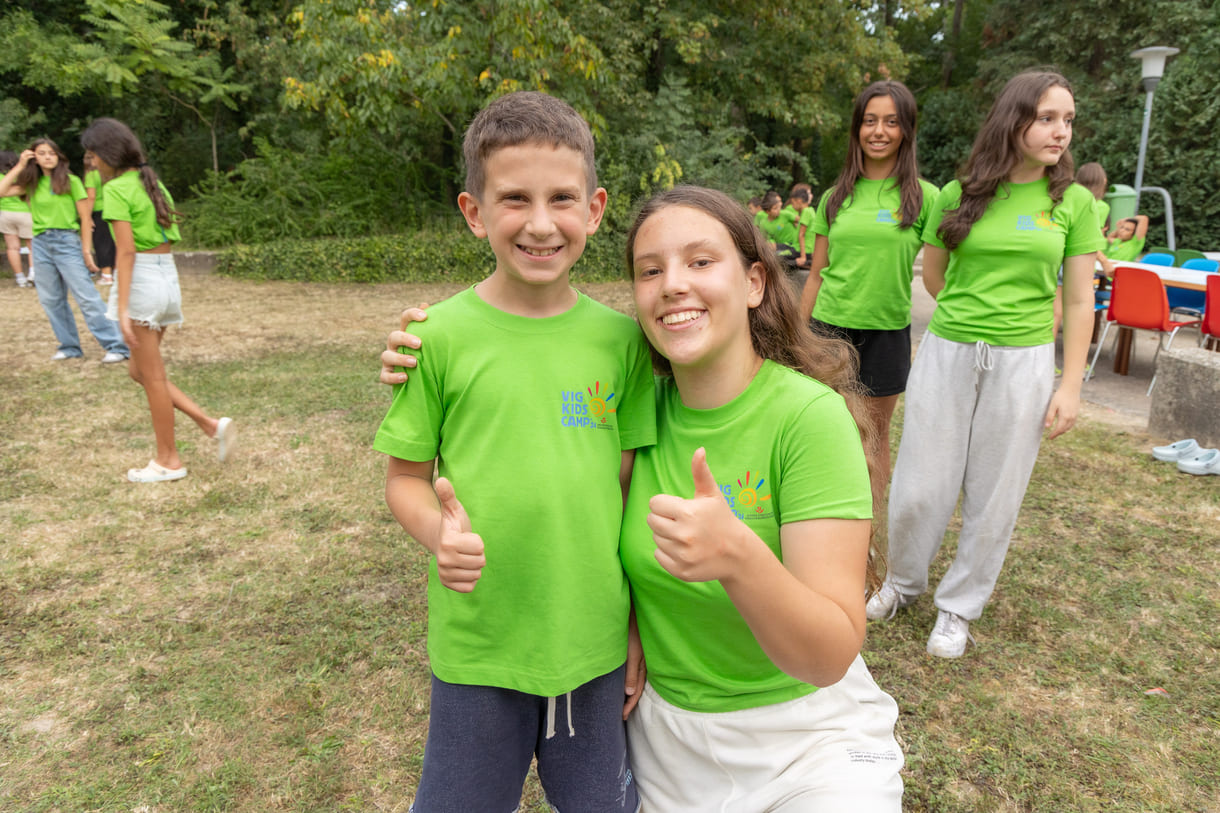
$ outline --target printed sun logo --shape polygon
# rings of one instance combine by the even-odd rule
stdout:
[[[615,393],[609,393],[603,397],[600,393],[600,382],[595,382],[594,388],[586,388],[590,398],[588,406],[589,411],[592,416],[601,423],[606,423],[608,415],[617,411],[608,404],[615,397]]]
[[[751,472],[747,471],[743,483],[741,479],[736,480],[739,488],[736,498],[736,504],[743,510],[752,510],[756,513],[764,513],[764,508],[762,503],[771,499],[771,495],[759,496],[758,491],[766,481],[760,478],[751,488],[750,483]]]
[[[1038,228],[1046,230],[1053,230],[1056,225],[1049,212],[1044,211],[1039,214],[1035,221]]]

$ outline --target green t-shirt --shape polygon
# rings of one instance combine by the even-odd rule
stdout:
[[[100,177],[100,172],[97,170],[90,170],[86,172],[84,180],[84,186],[86,190],[91,189],[95,189],[94,207],[94,211],[99,213],[103,210],[105,186]]]
[[[795,245],[797,241],[796,216],[795,210],[790,207],[784,207],[780,212],[778,216],[774,219],[769,218],[765,213],[759,226],[764,233],[771,242],[790,245]]]
[[[503,687],[539,696],[559,696],[622,665],[626,656],[629,595],[617,551],[623,504],[619,476],[622,451],[653,444],[656,432],[651,363],[647,344],[634,321],[582,295],[569,311],[551,318],[531,319],[499,311],[468,289],[429,309],[429,319],[411,327],[424,341],[408,385],[400,385],[373,444],[375,449],[404,460],[425,461],[440,456],[439,473],[450,479],[486,549],[486,565],[472,593],[460,594],[442,586],[432,558],[428,583],[428,650],[433,672],[445,682]]]
[[[102,215],[106,221],[125,221],[131,223],[136,251],[145,251],[158,246],[167,241],[173,243],[180,240],[180,233],[176,222],[166,229],[157,222],[155,208],[145,188],[137,170],[132,170],[110,180],[105,186],[106,192]],[[157,181],[171,211],[174,207],[174,202],[167,189]]]
[[[15,195],[0,197],[0,211],[15,212],[29,214],[30,210],[28,205],[22,197]]]
[[[924,225],[936,202],[938,191],[930,182],[920,180],[923,200],[919,216],[909,229],[901,229],[901,196],[894,179],[859,179],[832,223],[827,223],[827,208],[831,189],[823,195],[817,207],[814,232],[827,237],[829,265],[821,271],[822,282],[812,315],[821,322],[847,328],[875,330],[900,330],[910,323],[913,262],[924,241]]]
[[[62,194],[55,194],[52,190],[50,178],[44,174],[39,179],[30,197],[29,204],[33,222],[33,233],[37,235],[49,229],[79,230],[80,226],[79,217],[75,202],[87,198],[83,184],[77,176],[69,175],[70,185],[69,190]]]
[[[1063,201],[1052,209],[1046,178],[1026,184],[1003,184],[963,242],[951,254],[937,306],[928,329],[945,340],[972,343],[980,340],[995,346],[1034,346],[1053,342],[1053,305],[1059,269],[1066,257],[1092,253],[1102,248],[1105,241],[1098,231],[1094,197],[1083,187],[1074,183],[1065,190]],[[945,247],[937,233],[945,210],[956,208],[961,196],[960,182],[952,181],[943,189],[925,227],[924,241],[934,246]]]
[[[1111,208],[1108,202],[1099,199],[1096,202],[1099,230],[1104,234],[1106,232],[1106,228]]]
[[[1115,261],[1136,261],[1143,252],[1146,238],[1142,237],[1134,237],[1129,240],[1123,241],[1116,241],[1102,250],[1108,259]]]
[[[815,237],[815,232],[814,228],[816,217],[815,211],[813,206],[807,206],[800,212],[797,224],[798,235],[797,241],[792,244],[799,248],[799,242],[800,230],[802,227],[806,230],[805,235],[805,248],[807,254],[812,254]]]
[[[633,603],[648,666],[648,681],[665,700],[689,711],[718,712],[760,707],[808,694],[816,688],[782,672],[768,658],[719,581],[689,583],[668,574],[655,559],[655,542],[647,521],[650,497],[660,493],[688,497],[694,492],[690,458],[699,446],[706,447],[708,464],[733,512],[781,558],[780,525],[815,518],[869,519],[872,506],[868,472],[859,434],[842,398],[826,386],[778,364],[766,360],[747,389],[729,404],[705,411],[684,407],[672,378],[657,381],[657,446],[638,451],[623,524],[621,556],[632,587]]]
[[[767,219],[767,215],[765,211],[760,211],[755,213],[754,218],[754,223],[758,228],[762,229],[763,222]]]

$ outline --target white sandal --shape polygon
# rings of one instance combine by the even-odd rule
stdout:
[[[185,467],[174,469],[169,469],[159,464],[154,460],[150,460],[149,464],[141,469],[129,469],[127,477],[130,482],[144,483],[161,482],[183,479],[188,475]]]

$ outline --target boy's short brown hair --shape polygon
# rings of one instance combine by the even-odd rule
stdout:
[[[482,197],[486,180],[484,166],[488,157],[498,149],[526,144],[538,144],[553,147],[567,147],[579,153],[584,160],[588,192],[592,193],[597,187],[593,135],[587,122],[566,102],[542,92],[524,91],[511,93],[498,98],[477,114],[466,131],[463,142],[463,154],[466,167],[465,191],[476,198]]]

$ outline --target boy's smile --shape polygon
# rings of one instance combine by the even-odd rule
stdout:
[[[573,149],[539,144],[523,144],[498,149],[485,159],[485,187],[479,199],[465,192],[459,196],[459,204],[474,235],[487,238],[496,257],[496,271],[480,288],[480,293],[492,304],[515,312],[521,305],[540,304],[560,294],[568,295],[570,268],[581,258],[588,237],[596,232],[605,208],[606,192],[599,188],[590,195],[582,155]]]

